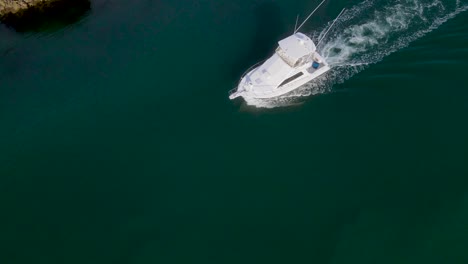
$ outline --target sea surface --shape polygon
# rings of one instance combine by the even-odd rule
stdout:
[[[316,6],[319,0],[184,1],[164,0],[91,0],[90,8],[73,21],[26,30],[0,24],[0,264],[222,263],[411,264],[468,264],[468,0],[368,0],[360,1],[328,0],[301,29],[316,41],[324,37],[318,48],[332,65],[332,70],[319,79],[286,96],[272,100],[228,100],[228,91],[235,87],[242,73],[253,64],[271,55],[279,40],[292,34],[297,14],[302,21]],[[345,12],[325,37],[326,29],[344,7]]]

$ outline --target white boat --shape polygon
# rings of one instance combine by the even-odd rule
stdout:
[[[238,87],[230,91],[229,99],[233,99],[238,97],[251,98],[271,98],[280,96],[288,93],[311,81],[321,75],[330,70],[330,67],[323,57],[317,52],[317,48],[313,41],[306,35],[297,31],[310,17],[320,6],[325,0],[319,5],[294,32],[294,34],[278,42],[279,46],[271,57],[265,61],[257,64],[253,66],[242,76]],[[335,20],[325,34],[333,26]]]

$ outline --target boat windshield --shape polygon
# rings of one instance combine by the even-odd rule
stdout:
[[[290,59],[281,47],[278,47],[276,50],[276,54],[285,62],[290,66],[294,68],[295,62],[291,57]]]
[[[290,66],[294,68],[298,67],[310,61],[311,60],[311,56],[309,55],[302,57],[298,59],[294,59],[288,56],[284,50],[280,47],[279,46],[276,50],[276,54],[285,62]]]

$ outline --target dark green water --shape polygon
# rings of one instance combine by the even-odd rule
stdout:
[[[117,1],[93,0],[90,12],[80,21],[63,29],[20,34],[0,25],[0,263],[333,263],[468,263],[468,23],[468,1],[329,1],[310,21],[303,30],[316,38],[343,7],[350,9],[320,47],[335,67],[327,76],[286,98],[265,102],[229,102],[227,95],[245,69],[272,53],[278,40],[291,33],[297,12],[303,17],[320,1],[242,1],[221,3],[217,1]]]

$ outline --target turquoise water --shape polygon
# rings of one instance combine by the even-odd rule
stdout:
[[[272,53],[277,41],[292,32],[297,12],[304,18],[320,1],[241,1],[225,3],[214,1],[119,1],[93,0],[90,11],[77,22],[62,28],[20,33],[0,25],[0,263],[422,263],[468,263],[468,257],[468,123],[468,84],[466,73],[468,66],[468,2],[411,0],[393,1],[328,1],[309,22],[303,30],[316,40],[343,7],[348,10],[318,48],[335,68],[320,80],[282,98],[264,101],[229,101],[227,95],[245,69]]]

